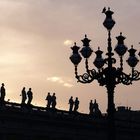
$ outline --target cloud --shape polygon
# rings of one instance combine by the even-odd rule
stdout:
[[[65,88],[66,87],[70,87],[69,88],[73,87],[73,85],[68,83],[64,83]]]
[[[46,79],[49,81],[54,82],[59,82],[61,78],[59,77],[50,77]]]
[[[65,46],[69,46],[72,45],[73,41],[71,40],[65,40],[64,43]]]
[[[72,84],[67,81],[71,81],[68,79],[64,80],[62,79],[64,78],[55,76],[53,77],[48,77],[47,80],[48,81],[57,83],[63,85],[64,87],[68,87],[69,88],[73,87],[73,84]]]

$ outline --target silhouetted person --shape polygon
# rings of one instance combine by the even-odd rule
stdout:
[[[69,111],[72,112],[74,103],[72,95],[71,98],[69,100]]]
[[[21,104],[25,104],[25,102],[27,98],[26,94],[25,87],[23,87],[21,94],[22,99]]]
[[[93,109],[94,107],[92,99],[89,104],[89,114],[92,115],[93,113]]]
[[[98,110],[98,105],[96,101],[96,98],[94,101],[94,105],[93,103],[94,107],[94,112],[96,113]]]
[[[56,97],[54,92],[51,98],[51,100],[52,108],[55,109],[56,103]]]
[[[50,107],[52,100],[52,95],[51,97],[50,92],[48,92],[48,94],[46,98],[47,102],[47,108],[51,108]]]
[[[76,113],[79,107],[79,101],[77,96],[74,103],[74,110]]]
[[[30,87],[28,93],[27,91],[28,100],[27,104],[30,105],[33,98],[33,94],[31,90],[31,89]]]
[[[96,98],[94,101],[93,108],[93,113],[95,117],[100,117],[101,116],[101,112],[99,108],[97,101],[96,103]]]
[[[1,95],[0,99],[2,103],[4,103],[6,92],[6,91],[4,87],[4,83],[2,83],[1,90]]]

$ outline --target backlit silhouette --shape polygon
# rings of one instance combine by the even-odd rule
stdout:
[[[0,96],[1,103],[4,103],[5,99],[6,91],[4,85],[4,83],[2,83],[1,89],[0,93],[1,91],[1,98]]]
[[[29,91],[27,93],[28,100],[27,104],[30,105],[31,105],[32,100],[33,98],[33,94],[31,90],[31,88],[29,88]]]
[[[56,105],[56,97],[54,92],[51,98],[52,106],[53,109],[55,109]]]
[[[74,102],[74,112],[77,112],[79,107],[79,101],[77,96]]]
[[[46,98],[47,102],[47,108],[50,108],[51,104],[52,98],[50,94],[50,92],[48,92],[48,94]]]
[[[73,110],[74,100],[73,102],[73,97],[71,96],[69,100],[69,111],[72,112]]]
[[[27,98],[26,94],[25,87],[23,87],[21,94],[22,99],[21,104],[25,104],[25,102]]]

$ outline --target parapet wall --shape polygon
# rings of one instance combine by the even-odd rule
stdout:
[[[0,140],[104,140],[102,139],[107,140],[108,129],[107,125],[107,121],[106,117],[94,118],[93,116],[89,116],[88,114],[75,113],[71,113],[67,111],[47,109],[42,107],[28,106],[21,106],[20,104],[14,103],[6,103],[6,104],[0,107]],[[138,140],[140,137],[140,132],[139,134],[140,129],[140,125],[136,126],[133,127],[132,124],[127,125],[123,122],[120,123],[119,121],[120,120],[116,121],[116,129],[117,139],[119,140],[123,139],[124,140],[129,140],[133,138],[133,140],[137,139]]]

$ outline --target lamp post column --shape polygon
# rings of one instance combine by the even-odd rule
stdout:
[[[106,56],[107,54],[108,58],[106,60],[106,62],[108,66],[108,67],[104,69],[104,71],[106,83],[108,102],[107,113],[108,113],[107,117],[108,123],[108,140],[114,140],[117,138],[115,138],[114,115],[115,111],[114,96],[114,91],[116,83],[116,69],[117,68],[113,67],[113,62],[114,64],[116,60],[113,58],[111,57],[115,54],[112,52],[111,37],[111,30],[115,24],[115,22],[112,18],[112,16],[114,12],[110,11],[110,8],[107,9],[109,10],[104,10],[104,12],[106,16],[106,17],[103,23],[104,27],[108,30],[108,44]]]
[[[115,128],[114,115],[115,111],[114,96],[114,87],[110,85],[110,86],[107,87],[108,101],[108,107],[107,111],[108,115],[107,117],[108,123],[108,140],[115,140]]]
[[[76,42],[72,48],[73,52],[70,58],[71,62],[74,64],[75,68],[75,76],[78,81],[79,82],[85,84],[91,83],[92,81],[97,80],[100,85],[101,86],[105,86],[107,90],[107,102],[108,100],[107,111],[108,131],[108,136],[107,140],[116,140],[115,121],[114,116],[115,118],[115,111],[114,96],[115,86],[119,84],[128,85],[132,84],[132,81],[136,81],[140,80],[140,72],[137,70],[135,70],[135,67],[139,61],[135,53],[138,50],[135,50],[132,45],[131,47],[132,48],[128,50],[129,54],[129,58],[126,61],[128,64],[132,69],[130,74],[125,73],[123,70],[123,57],[126,52],[128,48],[126,47],[124,43],[125,38],[126,37],[122,36],[122,32],[120,32],[120,35],[116,37],[117,41],[118,41],[113,52],[112,50],[111,37],[111,31],[115,23],[114,18],[113,20],[112,16],[114,12],[110,10],[110,8],[109,7],[107,11],[105,7],[102,12],[106,15],[106,17],[103,23],[104,27],[106,28],[108,32],[107,52],[106,54],[107,56],[104,60],[102,57],[102,53],[103,53],[98,46],[98,50],[94,52],[96,55],[96,57],[93,63],[98,70],[94,69],[89,69],[88,63],[88,59],[91,55],[93,51],[90,47],[90,46],[89,42],[92,41],[87,38],[87,35],[84,36],[86,37],[82,40],[83,44],[83,48],[79,51],[80,47],[76,46]],[[77,67],[80,62],[82,58],[79,54],[81,53],[85,60],[85,64],[86,72],[81,75],[78,74],[78,72]],[[112,64],[116,64],[116,59],[112,56],[114,56],[114,50],[118,54],[120,58],[120,67],[116,67]],[[140,57],[140,52],[138,54]]]

